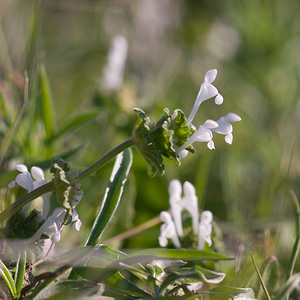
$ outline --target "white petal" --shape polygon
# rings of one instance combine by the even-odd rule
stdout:
[[[53,211],[52,216],[55,218],[57,218],[63,214],[65,214],[67,212],[66,209],[62,208],[63,207],[59,207],[57,208]]]
[[[169,186],[168,191],[170,196],[174,194],[179,194],[179,196],[182,192],[182,189],[180,181],[176,179],[172,180],[169,184]]]
[[[193,185],[193,184],[188,181],[185,181],[183,185],[183,188],[185,196],[190,196],[188,197],[194,196],[196,195],[196,191],[194,186]]]
[[[210,141],[212,138],[212,132],[208,129],[202,126],[200,126],[197,130],[191,137],[190,139],[193,141],[206,142]]]
[[[14,188],[15,187],[15,183],[16,183],[14,179],[13,181],[12,181],[8,184],[8,188]]]
[[[206,100],[216,96],[217,94],[218,96],[218,92],[217,88],[210,84],[203,84],[203,89],[202,87],[201,92],[199,96],[201,102],[205,101]]]
[[[78,214],[76,210],[73,210],[72,215],[72,222],[74,222],[78,220],[79,218]]]
[[[188,151],[184,149],[183,149],[179,151],[178,154],[180,159],[181,159],[185,158],[188,154],[189,151]]]
[[[77,231],[79,231],[81,227],[82,224],[80,219],[77,219],[76,222],[75,221],[72,225],[72,228]]]
[[[217,75],[217,71],[216,69],[212,69],[212,70],[207,71],[205,75],[204,80],[210,83],[211,83],[215,80]]]
[[[28,172],[27,166],[23,164],[20,164],[16,165],[16,170],[18,170],[18,171],[23,173],[24,172]]]
[[[209,119],[207,120],[206,120],[204,124],[202,126],[208,129],[210,129],[217,128],[219,125],[216,121]]]
[[[167,211],[162,211],[160,214],[160,218],[162,222],[168,223],[172,222],[172,219],[170,213],[166,212]]]
[[[56,242],[60,241],[60,232],[55,233],[54,235],[52,235],[51,239],[53,243],[58,243]]]
[[[225,139],[226,143],[230,144],[231,145],[233,140],[233,136],[231,133],[227,135],[226,134]]]
[[[31,176],[29,172],[23,172],[25,173],[21,173],[18,175],[17,176],[15,182],[16,180],[16,183],[25,189],[30,192],[31,191],[34,189],[33,184],[33,182]]]
[[[159,236],[159,245],[162,247],[166,247],[168,243],[168,241],[165,237]]]
[[[236,122],[241,121],[241,117],[235,113],[231,113],[233,112],[229,113],[225,116],[225,117],[227,121],[232,122]]]
[[[213,218],[213,214],[210,212],[212,211],[206,210],[202,212],[201,217],[201,223],[203,223],[208,224],[212,222]]]
[[[213,140],[210,140],[207,145],[207,147],[211,150],[215,149],[215,148]]]
[[[31,168],[31,173],[33,178],[39,181],[42,180],[44,180],[45,179],[43,170],[41,168],[37,167],[36,168],[35,166]]]
[[[221,105],[223,103],[223,99],[224,100],[222,95],[220,94],[218,94],[215,99],[215,103],[218,105]]]

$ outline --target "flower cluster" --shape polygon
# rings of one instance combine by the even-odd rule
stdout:
[[[231,112],[215,121],[210,119],[207,120],[195,130],[194,134],[191,136],[185,144],[178,148],[179,156],[182,158],[186,156],[188,152],[187,152],[186,148],[193,144],[195,141],[202,142],[207,142],[208,149],[215,149],[213,138],[213,132],[225,135],[225,142],[232,145],[233,137],[233,128],[230,122],[237,122],[241,120],[240,116],[236,114]],[[200,87],[194,106],[190,115],[187,120],[187,124],[191,125],[198,110],[201,103],[211,98],[215,97],[215,103],[220,106],[223,102],[223,96],[218,92],[217,88],[212,85],[212,83],[216,78],[217,74],[217,70],[213,69],[208,71],[205,75],[204,80]]]
[[[230,122],[237,122],[241,120],[240,116],[231,112],[216,121],[208,119],[197,129],[192,123],[201,103],[211,98],[215,98],[215,103],[219,105],[223,103],[223,97],[212,84],[217,75],[217,70],[214,69],[207,72],[201,85],[194,106],[190,115],[187,120],[182,110],[176,109],[171,115],[166,107],[163,114],[157,122],[152,121],[141,109],[135,109],[138,113],[138,120],[133,131],[133,138],[137,149],[142,155],[151,167],[150,174],[154,176],[157,172],[162,175],[165,171],[165,167],[163,163],[163,157],[174,159],[180,165],[180,160],[186,156],[190,152],[194,152],[192,144],[197,141],[200,142],[207,142],[208,149],[214,149],[213,133],[224,134],[226,143],[231,144],[233,140],[233,128]]]
[[[49,217],[50,194],[48,193],[42,195],[43,201],[43,209],[41,217],[42,221],[42,225],[39,228],[28,240],[34,242],[46,237],[52,240],[54,243],[60,241],[60,234],[63,227],[67,222],[71,222],[74,230],[79,231],[81,226],[81,221],[75,208],[75,207],[81,199],[83,194],[79,187],[77,183],[76,190],[77,192],[76,197],[76,201],[73,201],[71,207],[71,220],[69,221],[68,218],[69,213],[67,209],[63,207],[59,207],[54,210]],[[20,164],[16,165],[16,169],[21,173],[16,176],[16,179],[9,184],[9,188],[13,188],[16,184],[20,186],[30,192],[39,187],[47,183],[45,179],[44,173],[42,169],[38,167],[32,167],[30,173],[27,168],[24,164]],[[25,214],[29,208],[30,204],[28,204],[24,210]]]
[[[165,211],[161,212],[160,216],[163,223],[161,227],[159,239],[159,243],[161,247],[166,247],[168,243],[169,238],[177,249],[181,247],[181,241],[184,237],[184,230],[182,222],[182,215],[183,211],[187,211],[192,219],[192,226],[193,234],[197,236],[197,249],[202,250],[206,244],[211,247],[212,243],[211,237],[212,229],[212,224],[213,216],[211,212],[207,210],[202,212],[200,216],[200,221],[199,223],[198,200],[194,186],[188,181],[184,182],[183,187],[184,194],[182,198],[182,188],[181,183],[177,180],[172,180],[169,185],[169,193],[170,213]]]

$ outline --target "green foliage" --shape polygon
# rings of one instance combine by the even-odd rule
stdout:
[[[186,119],[183,112],[181,110],[177,110],[174,112],[174,116],[170,115],[169,110],[165,107],[164,112],[160,118],[156,123],[149,118],[142,109],[135,108],[135,110],[138,114],[138,120],[134,128],[133,135],[135,146],[145,159],[149,165],[148,171],[151,176],[155,176],[156,174],[163,175],[165,172],[165,166],[163,162],[163,157],[169,158],[175,160],[179,166],[180,160],[178,153],[176,152],[179,147],[183,145],[194,132],[194,129],[186,124]],[[193,148],[191,146],[186,149],[193,152]]]

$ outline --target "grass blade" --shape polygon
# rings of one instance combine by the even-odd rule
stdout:
[[[42,112],[43,120],[45,131],[46,140],[49,141],[53,135],[54,125],[53,121],[52,100],[50,86],[46,71],[44,66],[41,66],[40,73],[40,86],[41,92]]]
[[[148,249],[143,249],[132,252],[127,256],[131,257],[143,255],[149,255],[161,258],[172,259],[179,259],[191,261],[196,260],[211,260],[215,261],[222,260],[232,260],[233,258],[217,253],[208,251],[197,250],[185,249],[177,249],[157,248],[152,248]]]
[[[131,149],[127,149],[118,155],[113,169],[109,184],[106,190],[102,205],[89,236],[85,246],[94,246],[102,235],[106,227],[109,223],[113,216],[119,204],[122,194],[123,190],[130,168],[132,164],[132,153]]]
[[[253,255],[253,253],[251,253],[251,257],[256,271],[258,276],[263,289],[268,300],[271,300],[271,298],[269,294],[263,279],[261,275],[257,265],[255,261],[255,259]]]
[[[89,112],[81,114],[81,115],[74,117],[70,120],[60,129],[52,136],[51,141],[51,142],[56,139],[57,139],[63,135],[71,130],[72,130],[81,125],[85,122],[96,116],[100,113],[100,110],[96,110]]]
[[[16,296],[16,289],[12,276],[10,272],[2,261],[0,259],[0,273],[6,284],[13,298],[17,297]]]
[[[26,253],[24,250],[19,256],[17,263],[16,270],[15,279],[16,295],[18,299],[20,296],[21,291],[24,278],[26,263]]]

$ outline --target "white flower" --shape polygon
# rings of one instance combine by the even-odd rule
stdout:
[[[30,239],[31,241],[39,240],[43,234],[47,235],[54,243],[58,242],[60,239],[60,234],[62,227],[64,221],[67,213],[66,209],[59,207],[54,210],[52,214],[46,220],[38,230]]]
[[[161,247],[166,247],[168,238],[172,240],[174,246],[177,248],[181,247],[179,238],[182,238],[184,234],[182,222],[182,211],[185,210],[192,216],[193,232],[198,235],[198,249],[203,249],[206,242],[210,247],[212,244],[211,236],[212,230],[212,224],[213,214],[209,211],[203,211],[199,223],[198,200],[196,194],[195,187],[188,181],[184,182],[183,189],[184,194],[183,197],[181,196],[182,190],[181,184],[179,180],[175,179],[170,182],[169,187],[169,199],[171,210],[171,214],[167,212],[162,212],[160,216],[162,222],[161,231],[159,238],[159,243]]]
[[[191,124],[199,108],[200,104],[204,101],[213,97],[217,96],[215,99],[215,103],[219,105],[223,103],[223,99],[222,95],[219,94],[217,88],[215,87],[211,84],[215,79],[217,75],[217,69],[213,69],[206,72],[203,83],[201,85],[194,106],[190,115],[187,121],[187,124]]]
[[[208,147],[210,150],[215,149],[213,138],[213,132],[221,134],[225,134],[225,141],[229,144],[231,144],[233,139],[232,130],[233,132],[232,126],[229,122],[236,122],[241,120],[240,116],[234,113],[230,113],[225,116],[220,118],[217,122],[209,119],[204,122],[185,143],[176,150],[178,154],[180,159],[184,158],[188,154],[187,147],[191,145],[195,142],[206,142]],[[219,105],[223,103],[223,96],[218,92],[217,88],[212,85],[212,83],[215,79],[217,75],[217,69],[213,69],[206,72],[204,79],[200,87],[194,106],[190,115],[187,120],[187,124],[194,128],[196,127],[191,124],[199,108],[200,104],[204,101],[213,97],[215,97],[215,103]],[[171,118],[175,118],[178,112],[175,110]]]
[[[170,214],[167,212],[163,211],[162,213],[161,211],[160,217],[163,223],[161,226],[160,234],[159,239],[159,243],[161,247],[166,247],[168,242],[167,239],[171,239],[173,244],[176,248],[180,248],[182,246],[181,245],[176,232],[175,225]]]
[[[232,144],[233,138],[232,131],[233,133],[233,127],[230,122],[236,122],[241,121],[241,117],[240,116],[236,114],[231,112],[232,113],[229,113],[225,116],[221,117],[220,119],[216,121],[217,125],[218,126],[211,127],[211,125],[209,124],[204,125],[205,127],[209,129],[213,132],[217,132],[216,133],[225,135],[225,139],[226,143],[231,144]]]
[[[108,62],[104,72],[103,83],[104,87],[108,90],[116,90],[122,85],[123,81],[123,76],[126,59],[127,55],[128,45],[126,38],[123,36],[118,35],[113,38],[109,52],[108,57]]]
[[[202,212],[199,225],[198,245],[198,249],[203,249],[205,244],[205,241],[210,247],[212,244],[211,236],[212,230],[212,224],[213,216],[211,212],[207,210]]]
[[[186,181],[183,185],[184,195],[181,202],[182,209],[184,209],[188,211],[192,217],[193,227],[194,234],[198,232],[199,213],[198,212],[198,199],[196,195],[196,192],[194,187],[190,182]]]
[[[29,172],[27,166],[23,164],[18,164],[17,166],[16,164],[16,169],[21,173],[17,175],[15,180],[9,183],[8,188],[12,188],[17,184],[23,188],[30,192],[39,187],[47,183],[45,179],[44,173],[42,169],[38,167],[34,166],[31,168],[31,172]],[[49,211],[49,199],[50,195],[51,194],[47,193],[43,195],[42,194],[43,204],[43,208],[42,217],[44,220],[47,216]],[[25,211],[27,211],[30,205],[30,203],[26,205]]]
[[[177,181],[176,179],[170,182],[169,187],[169,200],[171,211],[172,216],[174,220],[176,229],[179,236],[182,237],[183,235],[183,231],[181,214],[182,210],[181,201],[181,197],[182,189],[181,184],[178,179]]]

